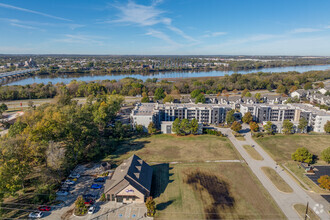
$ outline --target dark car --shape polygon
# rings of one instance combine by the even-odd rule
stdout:
[[[104,185],[96,184],[92,184],[91,188],[94,189],[101,189],[103,186]]]
[[[91,199],[96,199],[96,195],[88,194],[84,195],[83,194],[83,198],[86,200]]]
[[[105,182],[105,178],[103,177],[97,177],[99,178],[95,178],[94,181],[95,182]]]
[[[42,206],[38,207],[38,210],[41,211],[50,211],[51,209],[51,207],[49,206]]]

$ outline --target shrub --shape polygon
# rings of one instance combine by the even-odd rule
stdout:
[[[329,147],[325,149],[324,149],[321,154],[321,159],[328,163],[330,163],[330,147]]]

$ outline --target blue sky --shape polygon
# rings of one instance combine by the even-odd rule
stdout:
[[[330,0],[308,0],[127,0],[46,0],[0,0],[0,53],[71,54],[117,54],[196,55],[313,55],[330,56]]]

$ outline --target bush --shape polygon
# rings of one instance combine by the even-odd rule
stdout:
[[[74,211],[75,215],[83,215],[87,214],[87,206],[85,205],[85,201],[82,196],[79,196],[75,202],[75,207]]]
[[[321,159],[328,163],[330,163],[330,147],[329,147],[325,149],[324,149],[321,154]]]
[[[211,129],[204,129],[203,132],[205,134],[213,135],[223,137],[225,136],[219,131]]]
[[[261,132],[255,132],[251,134],[253,135],[252,136],[257,138],[264,137],[264,134]]]

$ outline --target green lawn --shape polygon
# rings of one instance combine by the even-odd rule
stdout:
[[[292,193],[293,191],[292,189],[282,178],[275,170],[269,167],[262,167],[261,169],[272,182],[280,191],[288,193]]]
[[[153,165],[154,173],[152,190],[153,189],[152,195],[154,196],[157,207],[156,219],[239,219],[285,219],[281,211],[268,193],[246,165],[241,163],[199,163],[165,164]]]
[[[244,148],[253,159],[258,160],[263,160],[263,157],[250,145],[243,145]]]
[[[240,159],[236,151],[229,140],[224,137],[219,137],[210,135],[188,136],[179,137],[181,136],[167,135],[164,134],[160,135],[154,135],[149,137],[136,139],[131,141],[125,142],[118,146],[116,151],[104,160],[111,160],[118,163],[134,154],[135,154],[142,158],[148,162],[172,162],[176,161],[181,162],[186,162],[212,160],[223,160]]]
[[[273,157],[276,161],[281,163],[291,161],[291,154],[295,152],[297,148],[302,147],[306,147],[311,153],[320,157],[321,151],[328,147],[329,147],[330,139],[330,135],[311,135],[303,134],[285,135],[277,134],[277,135],[262,137],[264,138],[255,138],[256,141]],[[325,162],[321,160],[316,161],[320,164],[325,164]]]

